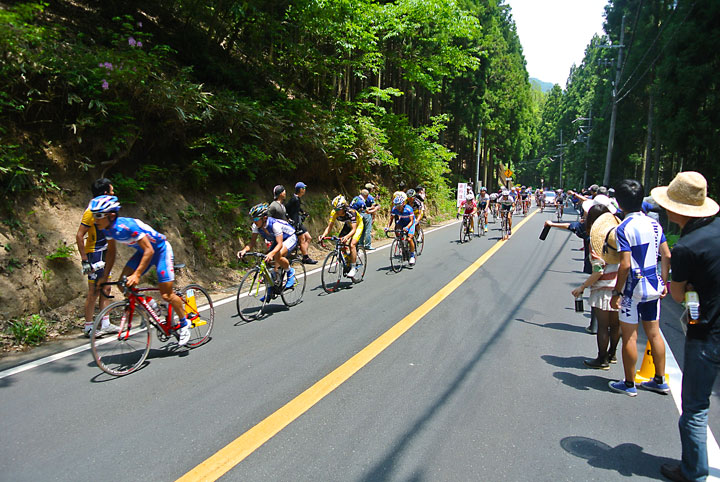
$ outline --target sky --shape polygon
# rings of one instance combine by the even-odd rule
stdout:
[[[505,0],[511,9],[526,60],[529,75],[545,82],[557,83],[564,89],[570,69],[573,64],[579,65],[582,61],[585,49],[595,33],[603,34],[604,7],[608,4],[608,0]]]

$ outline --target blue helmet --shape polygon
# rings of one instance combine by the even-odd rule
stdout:
[[[118,212],[121,206],[116,196],[104,195],[93,198],[91,201],[89,208],[92,213],[105,213]]]

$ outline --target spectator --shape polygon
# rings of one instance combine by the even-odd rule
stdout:
[[[367,200],[370,192],[366,189],[362,189],[359,195],[354,197],[351,202],[350,206],[358,212],[363,219],[363,232],[361,235],[359,244],[367,249],[366,239],[369,235],[371,238],[372,215],[367,212]]]
[[[594,368],[608,370],[610,364],[616,361],[616,351],[619,340],[619,327],[618,312],[610,306],[611,291],[615,284],[620,256],[617,250],[617,243],[614,230],[620,222],[613,214],[615,209],[602,204],[596,204],[588,210],[586,222],[586,229],[590,234],[590,256],[593,272],[591,276],[579,287],[572,291],[573,297],[580,298],[587,287],[591,289],[589,303],[597,321],[597,340],[598,354],[596,359],[584,361],[585,365]]]
[[[76,241],[81,260],[83,274],[88,276],[88,290],[84,310],[85,317],[84,330],[84,335],[90,337],[94,319],[94,307],[100,293],[96,283],[104,277],[105,270],[104,268],[108,243],[102,231],[96,227],[89,204],[84,213],[76,235]],[[114,191],[110,180],[106,178],[99,178],[91,186],[91,191],[93,198],[104,195],[112,196]],[[100,295],[99,304],[100,311],[109,303],[109,298]],[[108,326],[110,317],[104,317],[103,326]],[[110,286],[106,286],[103,291],[108,295],[110,294]]]
[[[285,188],[281,185],[276,185],[273,191],[273,197],[274,201],[269,205],[268,212],[268,216],[277,219],[288,221],[286,209],[283,203],[286,197],[286,193]]]
[[[298,182],[295,186],[295,192],[287,204],[286,209],[286,213],[289,221],[295,229],[299,247],[302,254],[302,262],[305,264],[317,264],[318,261],[311,258],[308,253],[309,245],[312,238],[303,223],[305,218],[307,217],[307,213],[303,210],[301,197],[305,194],[307,186],[304,182]]]
[[[716,202],[706,196],[707,183],[704,177],[696,172],[680,172],[667,187],[658,187],[652,190],[652,196],[659,205],[666,209],[669,220],[681,227],[681,236],[672,251],[672,281],[670,285],[671,296],[678,303],[683,301],[687,291],[697,291],[700,303],[698,322],[687,326],[682,384],[682,414],[679,420],[682,454],[681,464],[666,464],[661,467],[662,474],[673,481],[705,480],[709,472],[706,443],[708,412],[713,387],[720,365],[720,250],[720,220],[714,217],[720,208]]]
[[[616,232],[618,247],[622,257],[612,298],[612,307],[620,310],[619,316],[622,336],[622,352],[625,380],[608,383],[612,390],[636,397],[637,392],[634,382],[637,357],[637,324],[641,321],[651,347],[655,369],[655,375],[653,379],[641,384],[643,388],[663,394],[668,394],[670,389],[665,380],[665,345],[659,328],[660,306],[660,299],[666,295],[670,264],[670,252],[661,226],[642,212],[643,186],[637,180],[626,179],[617,187],[616,198],[620,208],[625,214],[624,220],[617,228]],[[662,273],[658,276],[657,261],[659,253],[661,257]]]
[[[366,226],[366,233],[364,243],[366,250],[371,251],[375,249],[371,246],[372,240],[372,225],[375,215],[380,208],[380,205],[376,198],[372,196],[372,192],[376,187],[371,183],[366,183],[365,188],[368,192],[366,200],[367,213],[371,215],[369,223]]]

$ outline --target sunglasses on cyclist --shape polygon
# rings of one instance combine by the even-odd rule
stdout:
[[[264,218],[260,217],[254,217],[252,218],[253,222],[255,222],[259,221]]]
[[[95,219],[101,219],[107,217],[108,213],[93,213],[94,220]]]

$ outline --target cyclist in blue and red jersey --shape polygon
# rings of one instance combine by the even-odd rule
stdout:
[[[237,254],[241,258],[249,251],[254,248],[257,237],[260,236],[270,244],[270,248],[265,258],[266,263],[273,263],[276,269],[278,280],[282,280],[283,272],[277,268],[287,271],[286,287],[290,288],[295,282],[295,271],[289,264],[288,255],[297,245],[297,238],[295,229],[286,221],[268,216],[269,205],[265,202],[252,207],[249,212],[253,222],[250,242]]]
[[[415,265],[415,243],[414,238],[416,222],[414,212],[412,207],[406,203],[407,199],[407,195],[398,195],[393,200],[393,207],[391,210],[391,215],[389,219],[388,224],[385,228],[386,233],[394,222],[396,229],[401,229],[407,233],[410,249],[410,255],[409,266]]]
[[[121,275],[127,277],[126,285],[131,288],[138,284],[142,275],[146,273],[150,267],[155,266],[158,278],[158,288],[164,301],[171,304],[180,319],[178,324],[172,328],[177,330],[179,346],[186,345],[190,338],[190,324],[186,318],[182,300],[174,292],[174,259],[172,247],[163,234],[159,233],[147,224],[137,219],[117,216],[121,206],[117,197],[106,195],[95,198],[89,203],[95,225],[102,231],[108,241],[108,245],[104,278],[97,283],[105,282],[114,264],[116,255],[116,241],[130,246],[137,251],[125,265]]]

